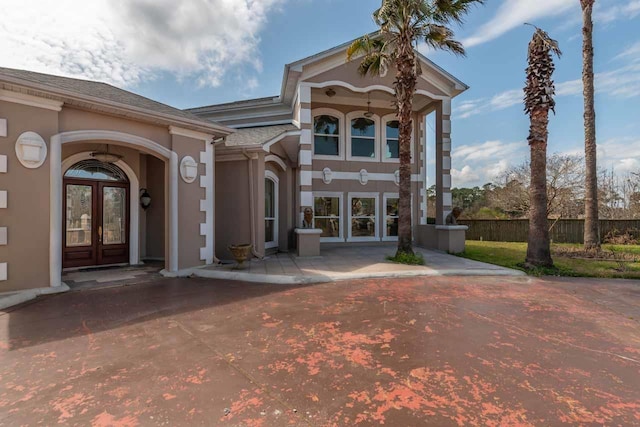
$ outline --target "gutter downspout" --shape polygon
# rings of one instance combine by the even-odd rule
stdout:
[[[259,155],[255,154],[248,154],[246,150],[242,150],[242,154],[248,159],[249,187],[250,220],[250,235],[252,247],[252,253],[256,258],[260,259],[264,259],[264,255],[259,253],[255,249],[256,245],[255,214],[255,196],[253,175],[252,160],[257,159]]]

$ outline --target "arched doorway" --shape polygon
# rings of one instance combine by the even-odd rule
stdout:
[[[63,244],[63,268],[69,268],[128,263],[130,247],[129,236],[130,184],[126,174],[115,164],[101,162],[95,159],[86,159],[75,164],[65,172],[63,182],[63,221],[64,225]]]

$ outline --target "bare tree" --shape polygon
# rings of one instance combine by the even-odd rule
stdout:
[[[556,153],[549,157],[547,161],[547,217],[578,218],[582,213],[584,208],[583,201],[584,163],[582,157],[575,155],[567,155]],[[530,162],[526,161],[521,164],[513,167],[496,179],[504,186],[496,186],[487,196],[490,206],[499,208],[514,218],[526,218],[529,214],[530,202],[529,198],[530,176]]]

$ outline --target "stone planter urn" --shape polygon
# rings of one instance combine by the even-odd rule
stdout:
[[[243,268],[245,262],[248,258],[250,254],[253,247],[251,244],[241,244],[239,245],[232,245],[228,247],[229,250],[232,254],[237,263],[237,268]]]

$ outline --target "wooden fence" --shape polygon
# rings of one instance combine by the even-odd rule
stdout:
[[[508,242],[527,242],[529,220],[524,220],[458,220],[459,224],[469,226],[466,238],[470,240],[503,241]],[[551,240],[557,243],[583,243],[584,227],[584,220],[570,219],[562,219],[554,223],[555,220],[548,220],[551,228]],[[635,239],[640,239],[640,220],[600,220],[600,232],[602,241],[611,232],[621,233],[628,232],[633,235]]]

